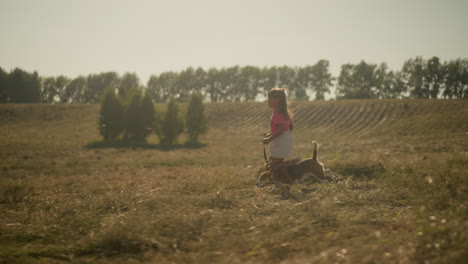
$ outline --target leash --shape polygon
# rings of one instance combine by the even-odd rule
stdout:
[[[269,163],[267,157],[265,145],[267,144],[263,144],[263,149],[264,159],[268,166]],[[270,136],[272,135],[269,133],[264,133],[263,136],[265,138],[269,137]]]

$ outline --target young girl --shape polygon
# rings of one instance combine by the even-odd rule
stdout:
[[[268,103],[273,112],[271,118],[270,123],[271,135],[263,140],[263,144],[270,144],[270,168],[274,169],[281,163],[291,155],[294,142],[291,132],[293,128],[292,113],[288,108],[287,97],[284,88],[272,88],[268,94]],[[292,165],[298,162],[295,160],[290,162],[292,164],[281,164],[284,165]]]

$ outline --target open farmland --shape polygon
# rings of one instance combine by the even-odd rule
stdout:
[[[107,147],[101,143],[97,127],[99,105],[0,105],[0,263],[309,263],[448,263],[464,263],[468,258],[468,100],[361,100],[357,101],[293,102],[292,108],[295,114],[295,141],[294,156],[312,157],[312,139],[319,143],[319,160],[343,180],[327,185],[312,183],[293,186],[291,199],[282,200],[280,194],[270,188],[256,189],[253,184],[264,165],[261,135],[268,130],[270,111],[265,103],[212,103],[205,106],[210,129],[201,139],[203,144],[198,147],[184,146],[184,138],[179,139],[180,144],[170,149],[160,147],[155,136],[148,137],[148,145],[136,147]]]

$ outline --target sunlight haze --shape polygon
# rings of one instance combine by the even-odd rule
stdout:
[[[457,0],[443,1],[367,1],[363,0],[353,1],[273,1],[269,0],[247,1],[218,1],[210,0],[188,1],[103,1],[1,0],[0,5],[0,30],[2,37],[0,53],[0,67],[7,71],[18,67],[28,71],[37,71],[42,76],[52,76],[65,75],[71,78],[92,73],[115,71],[119,73],[134,72],[139,76],[142,84],[146,84],[150,75],[170,71],[180,71],[190,66],[203,68],[253,65],[258,67],[281,65],[297,66],[312,65],[321,59],[329,60],[331,74],[338,76],[341,65],[347,63],[357,63],[361,60],[378,64],[386,62],[390,69],[399,70],[405,60],[418,56],[428,57],[437,56],[443,61],[468,56],[468,36],[466,27],[468,20],[468,1]]]

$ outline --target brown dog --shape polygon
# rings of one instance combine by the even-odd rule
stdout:
[[[289,192],[292,185],[302,182],[313,177],[323,183],[328,183],[329,180],[336,181],[336,178],[330,170],[324,170],[324,167],[322,163],[318,161],[318,144],[313,140],[314,149],[313,158],[305,160],[293,166],[280,166],[277,168],[272,170],[268,170],[261,175],[256,182],[256,186],[260,188],[273,184],[277,187],[281,187],[285,196],[289,195]]]

